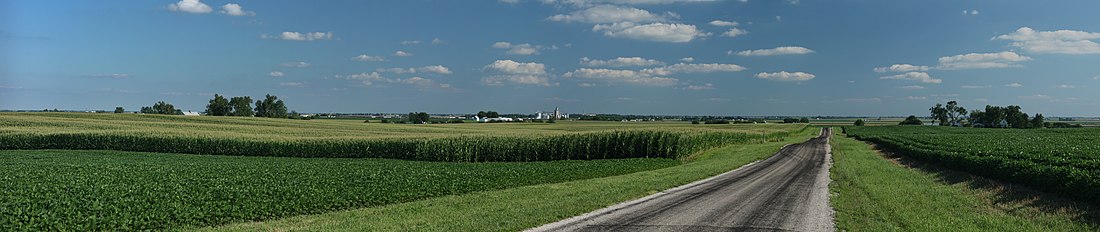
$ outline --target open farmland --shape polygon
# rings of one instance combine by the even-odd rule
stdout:
[[[56,113],[31,113],[27,114],[0,114],[0,149],[47,149],[108,150],[250,156],[391,158],[398,159],[432,161],[532,161],[619,158],[682,158],[699,151],[730,143],[743,143],[786,135],[790,131],[801,129],[805,125],[693,125],[681,122],[669,123],[566,122],[551,124],[527,123],[417,125],[364,123],[338,120],[285,120],[252,118]]]
[[[235,222],[252,221],[406,202],[441,196],[618,175],[673,166],[681,162],[669,159],[628,159],[581,161],[464,163],[366,159],[268,157],[238,157],[105,151],[77,151],[43,150],[39,151],[0,151],[0,196],[0,231],[81,231],[166,229],[209,226]]]
[[[1100,149],[1100,129],[1033,129],[1029,130],[904,126],[889,126],[887,127],[854,127],[846,128],[848,134],[862,140],[871,142],[915,158],[940,164],[950,168],[1017,183],[1091,202],[1100,202]]]

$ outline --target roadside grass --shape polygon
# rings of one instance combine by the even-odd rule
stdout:
[[[835,210],[838,230],[846,231],[1098,231],[1096,215],[1088,205],[1045,195],[1026,188],[997,182],[969,174],[953,171],[895,156],[883,157],[871,145],[839,134],[831,140],[834,163],[831,172],[831,203]]]
[[[771,156],[785,144],[802,142],[815,136],[819,132],[814,130],[804,130],[782,140],[759,144],[725,146],[703,152],[692,161],[678,166],[617,176],[558,183],[519,187],[509,189],[448,196],[412,202],[321,214],[290,217],[278,220],[235,224],[214,228],[202,228],[203,231],[518,231],[565,219],[622,202],[638,198],[735,169],[749,163]]]

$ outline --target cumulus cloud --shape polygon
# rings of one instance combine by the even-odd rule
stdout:
[[[1050,100],[1054,98],[1050,96],[1042,94],[1033,94],[1035,95],[1022,96],[1018,97],[1021,99],[1032,100]]]
[[[655,22],[662,22],[667,20],[666,16],[652,13],[645,10],[631,7],[610,5],[598,5],[592,7],[576,11],[569,14],[559,14],[548,17],[547,20],[553,21],[566,22],[599,23],[632,22],[638,23]]]
[[[689,85],[686,87],[683,88],[686,90],[712,90],[714,89],[713,84],[709,83],[707,83],[703,85]]]
[[[440,65],[434,65],[430,66],[426,66],[415,68],[385,68],[387,69],[380,68],[375,71],[380,72],[388,72],[401,74],[410,73],[423,73],[446,74],[452,74],[452,71],[448,68],[444,66]]]
[[[600,67],[616,67],[639,66],[650,66],[663,65],[666,63],[656,60],[652,59],[648,59],[640,57],[619,57],[614,59],[604,60],[597,60],[591,59],[587,57],[582,57],[580,64],[587,66]]]
[[[908,100],[925,100],[928,98],[924,96],[909,96],[905,98]]]
[[[694,58],[692,57],[685,57],[680,59],[681,62],[689,63],[694,61]],[[1100,77],[1099,75],[1098,77]]]
[[[657,75],[668,75],[680,73],[701,73],[724,72],[736,72],[746,70],[744,67],[734,64],[711,63],[707,64],[695,64],[679,63],[668,66],[642,70],[642,72]]]
[[[698,29],[693,25],[674,23],[661,23],[639,24],[628,22],[618,22],[611,24],[598,24],[594,26],[592,30],[596,32],[603,32],[605,36],[616,38],[622,38],[649,41],[662,42],[683,43],[692,41],[692,40],[706,36],[707,34]]]
[[[791,72],[781,71],[770,73],[766,72],[762,72],[755,75],[756,78],[769,80],[776,81],[806,81],[814,79],[816,76],[812,74],[803,72]]]
[[[1065,88],[1070,89],[1075,88],[1078,86],[1065,84],[1061,84],[1054,87],[1059,88]]]
[[[977,10],[963,10],[962,13],[964,15],[978,15],[980,12]]]
[[[721,34],[722,36],[729,37],[733,38],[738,36],[748,34],[748,31],[743,30],[738,28],[732,28],[727,31]]]
[[[303,61],[298,61],[300,62],[289,62],[281,64],[279,65],[285,67],[302,68],[306,68],[311,66],[311,64]]]
[[[912,85],[908,86],[903,86],[898,88],[909,90],[916,90],[925,89],[925,87],[924,86],[916,85]]]
[[[254,16],[256,12],[248,11],[244,11],[242,7],[240,5],[233,3],[229,3],[227,4],[222,6],[222,11],[220,11],[220,13],[232,16]]]
[[[403,57],[407,57],[415,55],[413,54],[408,52],[402,51],[399,50],[394,53],[395,56]]]
[[[598,69],[586,68],[582,68],[574,71],[565,73],[563,76],[570,78],[574,78],[604,81],[610,83],[616,83],[640,85],[653,86],[671,86],[675,85],[680,81],[677,79],[658,76],[653,76],[647,73],[631,70]]]
[[[503,42],[497,42],[492,45],[493,48],[503,49],[507,49],[506,53],[513,55],[535,55],[539,54],[540,50],[557,50],[559,46],[553,45],[549,46],[537,45],[533,45],[528,43],[516,44],[511,43],[501,41]]]
[[[878,67],[874,68],[874,72],[880,73],[891,72],[903,72],[924,71],[928,71],[930,68],[927,66],[919,66],[908,64],[895,64],[885,67]]]
[[[1019,62],[1030,61],[1030,57],[1025,56],[1009,51],[994,53],[972,53],[938,58],[939,64],[937,68],[944,69],[976,69],[997,68],[1020,67]]]
[[[360,81],[365,86],[372,86],[378,83],[401,84],[410,85],[422,89],[434,88],[443,89],[455,89],[449,84],[438,83],[438,82],[434,80],[421,77],[399,78],[388,78],[384,77],[378,72],[373,72],[369,73],[363,73],[348,75],[339,75],[335,78],[342,79]]]
[[[730,21],[714,20],[709,23],[709,24],[714,26],[727,27],[735,27],[741,25],[737,22]]]
[[[1018,88],[1023,86],[1022,84],[1016,83],[1012,83],[1004,85],[1007,87]]]
[[[283,72],[277,71],[273,71],[268,74],[268,75],[272,77],[281,77],[285,75]]]
[[[446,41],[439,38],[434,38],[430,43],[433,45],[439,45],[446,44]]]
[[[172,11],[185,12],[185,13],[202,14],[209,13],[213,10],[210,6],[203,3],[199,0],[182,0],[176,3],[168,5],[168,9]]]
[[[923,72],[910,72],[891,76],[885,76],[878,78],[885,80],[900,80],[917,81],[922,83],[937,84],[942,83],[942,80],[933,78],[927,73]]]
[[[385,61],[384,57],[378,56],[373,56],[366,54],[362,54],[351,58],[352,60],[357,61],[365,61],[363,62],[372,61]]]
[[[770,49],[746,50],[735,53],[740,56],[764,56],[787,55],[800,55],[814,53],[815,51],[804,47],[794,46],[783,46]]]
[[[959,87],[966,89],[981,89],[990,88],[993,86],[991,85],[964,85]]]
[[[261,38],[268,39],[278,39],[294,41],[303,41],[326,40],[330,40],[334,37],[332,32],[309,32],[305,33],[299,32],[283,32],[278,35],[274,36],[266,34],[261,35]]]
[[[412,45],[419,44],[422,42],[418,40],[405,40],[400,42],[401,45]]]
[[[719,0],[542,0],[540,1],[546,4],[564,4],[578,6],[586,6],[594,4],[610,4],[633,5],[641,5],[645,4],[649,5],[662,4],[683,3],[706,2],[713,2]]]
[[[449,84],[438,83],[434,80],[420,77],[409,77],[411,78],[399,79],[395,79],[394,82],[404,84],[411,85],[421,89],[429,89],[433,88],[444,89],[455,89]]]
[[[1100,39],[1100,33],[1071,30],[1041,31],[1037,31],[1028,27],[1022,27],[1012,33],[998,36],[993,38],[999,40],[1005,40],[1014,41],[1009,45],[1021,48],[1025,51],[1035,53],[1068,54],[1100,54],[1100,44],[1090,40]]]
[[[497,60],[492,63],[483,67],[483,71],[492,74],[482,79],[483,84],[495,86],[500,86],[509,83],[534,85],[549,86],[553,85],[549,81],[549,75],[547,74],[545,65],[540,63],[530,62],[518,62],[511,60]]]

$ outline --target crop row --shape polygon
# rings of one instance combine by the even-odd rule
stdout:
[[[1087,201],[1100,202],[1100,130],[1081,129],[1004,130],[990,129],[891,126],[893,127],[867,127],[847,128],[848,134],[861,140],[868,141],[915,158],[936,163],[954,169],[1026,185],[1042,190],[1057,193]]]
[[[483,162],[492,161],[533,161],[632,158],[680,158],[699,151],[727,144],[751,142],[760,136],[743,133],[722,132],[687,133],[651,130],[625,130],[555,135],[536,137],[486,136],[452,137],[413,139],[341,139],[251,140],[221,137],[169,136],[117,133],[60,133],[40,134],[18,133],[0,133],[0,150],[26,149],[109,150],[243,156],[317,157],[364,158],[386,158],[427,161]],[[791,132],[775,132],[771,136],[782,136]]]

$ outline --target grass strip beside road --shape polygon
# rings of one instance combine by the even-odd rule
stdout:
[[[922,164],[902,165],[882,156],[866,143],[842,135],[833,137],[832,144],[834,164],[831,171],[831,203],[835,210],[838,230],[843,231],[1094,231],[1098,228],[1088,222],[1088,213],[1081,209],[1081,205],[1047,196],[1020,187],[1008,186],[971,175]],[[912,164],[902,158],[901,163]]]
[[[817,135],[817,130],[804,130],[780,141],[759,144],[727,146],[704,152],[691,162],[678,166],[617,176],[550,184],[537,185],[443,197],[413,202],[314,215],[299,216],[270,221],[234,224],[222,227],[201,229],[209,231],[417,231],[517,231],[568,218],[622,202],[646,196],[667,189],[726,172],[752,162],[771,156],[785,144],[801,142]]]

